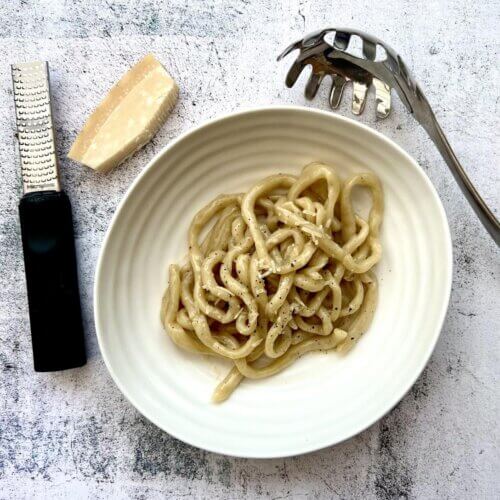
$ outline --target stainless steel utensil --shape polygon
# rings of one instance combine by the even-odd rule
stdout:
[[[86,360],[77,273],[71,206],[68,198],[60,186],[53,127],[49,82],[48,63],[36,62],[11,65],[23,187],[23,194],[19,206],[33,350],[34,366],[36,371],[53,371],[77,367],[85,364]]]
[[[391,107],[391,88],[394,88],[408,110],[423,127],[438,149],[466,198],[487,230],[499,247],[500,245],[500,223],[478,193],[458,160],[444,134],[425,96],[400,56],[393,49],[376,37],[357,30],[341,28],[329,28],[310,34],[286,48],[278,58],[279,61],[297,48],[299,52],[286,77],[286,86],[292,87],[305,67],[311,65],[312,71],[304,93],[309,100],[314,98],[322,81],[326,75],[330,75],[333,81],[330,96],[330,105],[333,109],[338,108],[346,82],[352,81],[353,85],[352,112],[359,115],[363,112],[367,91],[370,85],[375,86],[376,105],[376,116],[382,120],[389,115]],[[361,44],[361,54],[354,54],[353,43],[357,39]],[[329,43],[325,37],[333,32],[333,43]]]

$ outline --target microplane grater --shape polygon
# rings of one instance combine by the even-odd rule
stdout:
[[[48,62],[39,61],[11,65],[23,189],[23,195],[19,204],[19,209],[26,278],[34,364],[35,371],[54,371],[82,366],[86,361],[72,217],[70,201],[66,194],[61,190],[55,144],[50,93]]]

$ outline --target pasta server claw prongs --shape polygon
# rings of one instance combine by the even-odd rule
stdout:
[[[363,114],[369,87],[373,86],[375,90],[376,108],[376,118],[381,119],[387,118],[391,110],[391,90],[394,89],[407,109],[424,128],[445,160],[463,193],[481,221],[496,243],[500,246],[500,224],[473,185],[456,157],[441,128],[428,101],[399,54],[378,38],[358,30],[339,28],[327,28],[310,34],[288,46],[278,57],[278,61],[297,49],[299,52],[286,77],[287,88],[293,86],[306,66],[311,66],[312,70],[305,91],[306,98],[310,100],[314,98],[325,76],[330,76],[332,80],[329,102],[332,109],[336,109],[340,104],[346,83],[352,82],[352,112],[357,115]]]
[[[283,51],[277,59],[280,60],[295,50],[299,50],[299,55],[292,65],[286,77],[286,86],[292,87],[306,66],[312,66],[312,71],[305,89],[306,99],[313,100],[325,76],[331,76],[332,82],[329,101],[332,109],[336,109],[340,104],[346,83],[352,82],[353,86],[352,103],[352,113],[359,115],[364,111],[367,93],[370,86],[374,86],[377,105],[376,116],[381,119],[385,118],[389,115],[391,106],[391,87],[355,60],[360,58],[349,52],[351,39],[355,36],[360,36],[358,32],[349,32],[345,30],[326,29],[308,35],[303,39],[292,44]],[[362,40],[362,52],[367,61],[376,62],[378,39],[370,37]],[[331,32],[336,32],[332,44],[324,38]]]

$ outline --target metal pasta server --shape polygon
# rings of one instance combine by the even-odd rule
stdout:
[[[408,110],[423,127],[438,149],[466,198],[484,226],[496,243],[500,246],[500,224],[472,184],[449,144],[425,96],[406,66],[399,54],[379,39],[361,31],[342,28],[329,28],[310,34],[286,48],[278,58],[279,60],[298,48],[299,54],[286,76],[286,85],[292,88],[305,66],[312,65],[312,72],[304,93],[309,100],[314,98],[323,79],[327,74],[332,77],[333,83],[330,95],[330,106],[334,109],[339,106],[345,83],[352,80],[353,86],[352,112],[359,115],[363,112],[367,91],[370,84],[375,87],[377,117],[381,119],[388,117],[391,106],[391,88],[394,88]],[[361,42],[362,55],[354,55],[351,42],[356,38]],[[325,37],[334,32],[333,43],[329,43]]]
[[[32,338],[34,365],[36,371],[53,371],[73,368],[85,364],[86,360],[77,273],[71,207],[69,200],[60,187],[54,139],[49,84],[48,64],[44,61],[12,65],[12,73],[22,175],[23,193],[19,206]]]

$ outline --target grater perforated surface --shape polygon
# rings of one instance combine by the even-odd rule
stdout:
[[[48,67],[47,62],[31,62],[12,65],[12,74],[16,115],[21,162],[23,189],[24,193],[52,190],[60,190],[52,120]]]

